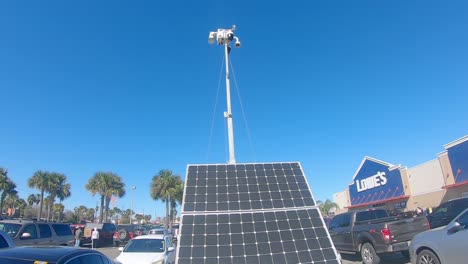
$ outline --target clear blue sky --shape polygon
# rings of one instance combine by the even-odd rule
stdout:
[[[445,144],[468,133],[468,1],[206,1],[1,1],[0,8],[0,165],[9,170],[9,176],[17,183],[20,197],[39,192],[27,188],[27,180],[37,169],[64,173],[72,186],[72,197],[64,201],[67,210],[82,204],[93,208],[98,200],[84,189],[85,182],[97,171],[113,171],[122,177],[127,186],[136,186],[134,211],[164,215],[163,203],[150,200],[149,187],[152,176],[161,169],[170,169],[184,178],[187,164],[224,163],[228,160],[226,128],[223,116],[226,106],[223,75],[219,84],[224,49],[207,43],[208,32],[237,25],[236,33],[244,45],[230,53],[234,70],[232,90],[237,162],[298,161],[302,164],[316,199],[327,199],[346,187],[365,155],[410,167],[435,158]],[[127,189],[127,195],[117,201],[117,207],[130,208],[131,192]],[[242,109],[237,95],[241,95]]]

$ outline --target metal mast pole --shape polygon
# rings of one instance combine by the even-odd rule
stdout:
[[[229,62],[229,58],[230,48],[227,42],[224,44],[225,48],[225,53],[226,75],[226,86],[227,108],[227,112],[224,113],[224,116],[227,120],[228,135],[229,151],[229,159],[228,163],[230,164],[234,164],[236,163],[235,156],[234,137],[233,126],[232,113],[231,104],[230,85]]]
[[[233,125],[232,114],[231,102],[230,85],[229,62],[229,55],[231,49],[229,45],[230,42],[235,41],[235,47],[240,48],[241,44],[237,36],[235,36],[233,32],[236,28],[234,24],[231,29],[219,29],[215,32],[209,32],[208,43],[213,44],[216,38],[218,46],[224,45],[225,53],[226,75],[226,88],[227,106],[227,110],[224,114],[224,116],[227,120],[228,135],[229,155],[229,159],[228,164],[235,164],[236,162],[235,156],[234,139]]]

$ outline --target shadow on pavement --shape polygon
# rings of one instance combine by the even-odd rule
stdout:
[[[385,254],[381,255],[381,264],[408,264],[410,263],[409,259],[405,258],[401,253],[388,253],[390,254]],[[359,254],[345,254],[341,254],[342,259],[347,261],[354,262],[362,263],[362,260]]]

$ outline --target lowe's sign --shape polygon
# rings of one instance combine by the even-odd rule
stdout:
[[[383,202],[387,200],[397,198],[404,195],[404,190],[400,171],[397,166],[375,159],[366,156],[354,176],[352,184],[349,185],[350,202],[352,206],[367,205]]]
[[[357,180],[356,179],[355,184],[357,188],[357,192],[360,192],[378,187],[385,185],[387,183],[387,179],[385,176],[385,172],[381,172],[379,171],[374,175],[369,177],[362,180]]]

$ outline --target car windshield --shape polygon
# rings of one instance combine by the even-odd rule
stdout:
[[[11,237],[15,237],[21,227],[21,225],[20,224],[4,223],[0,223],[0,230],[1,230],[5,232]]]
[[[162,229],[152,229],[154,230],[150,230],[149,234],[164,234],[164,230]]]
[[[129,225],[120,225],[122,226],[118,226],[117,229],[124,229],[129,232],[133,232],[135,230],[133,229],[137,229],[133,226]]]
[[[163,252],[165,251],[164,244],[164,240],[162,239],[134,239],[129,242],[129,244],[124,248],[123,252]]]

